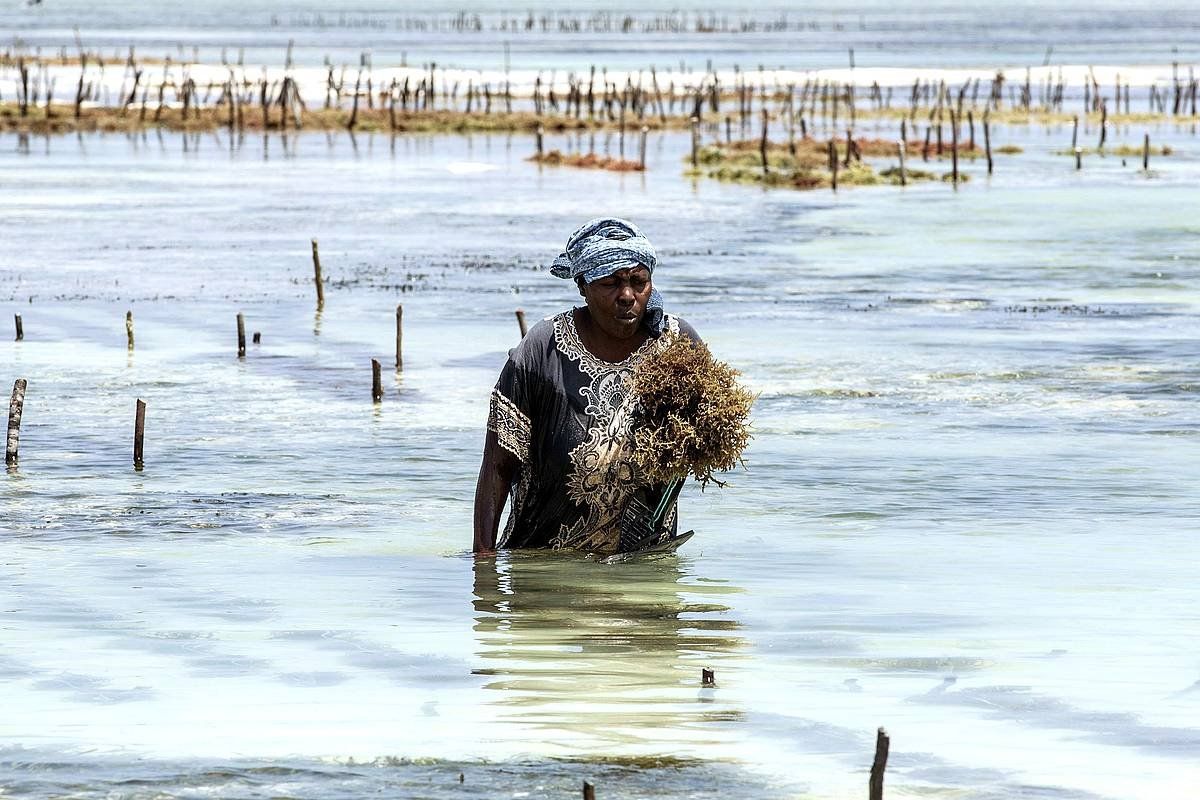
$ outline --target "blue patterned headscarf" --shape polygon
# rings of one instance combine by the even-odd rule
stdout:
[[[551,273],[557,277],[567,279],[582,278],[586,284],[608,276],[619,270],[644,266],[652,275],[657,263],[656,250],[636,226],[625,220],[609,217],[593,219],[574,232],[568,239],[565,251],[552,263]],[[646,308],[644,321],[656,335],[662,333],[665,325],[662,298],[657,289],[653,289]]]

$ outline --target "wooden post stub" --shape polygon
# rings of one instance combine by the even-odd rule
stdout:
[[[691,129],[691,163],[693,169],[698,169],[699,130],[700,121],[698,117],[694,116],[690,119]]]
[[[246,345],[244,317],[240,311],[237,315],[237,329],[238,351],[238,358],[244,358],[246,349]]]
[[[15,330],[15,341],[22,341],[24,337],[23,324],[21,314],[14,314]]]
[[[643,125],[640,133],[639,158],[639,163],[641,171],[645,171],[646,167],[646,159],[647,141],[649,130],[649,126]]]
[[[1082,148],[1077,146],[1074,150],[1076,169],[1077,171],[1082,169]]]
[[[323,310],[324,302],[323,282],[318,249],[318,240],[314,237],[311,241],[314,276],[317,298],[317,310]]]
[[[987,164],[987,171],[990,176],[993,172],[993,161],[990,143],[990,123],[986,118],[986,113],[983,125],[985,148],[985,153]]]
[[[540,160],[544,154],[544,125],[538,124],[536,131],[536,148],[537,156]]]
[[[137,471],[142,471],[144,464],[144,439],[146,404],[143,400],[139,399],[136,402],[133,454],[134,468]]]
[[[831,185],[832,191],[837,192],[838,162],[836,144],[834,140],[830,139],[828,143],[828,151],[829,165],[831,176]]]
[[[905,160],[906,146],[905,142],[902,140],[897,143],[899,162],[899,177],[901,186],[906,186],[906,173]]]
[[[582,787],[582,794],[583,800],[595,800],[595,793],[594,786],[590,783],[584,780]]]
[[[127,349],[132,351],[134,348],[134,333],[132,311],[127,311],[125,323],[127,336]]]
[[[252,343],[256,345],[261,344],[261,332],[255,331],[252,335]]]
[[[524,311],[521,309],[517,309],[515,313],[519,328],[521,338],[525,337],[527,333],[527,325]]]
[[[715,687],[715,672],[712,668],[703,667],[701,674],[701,681],[702,687]]]
[[[890,738],[882,726],[877,732],[874,760],[871,768],[869,782],[869,800],[882,800],[883,794],[884,775],[890,747]]]
[[[372,371],[372,396],[373,402],[378,403],[382,401],[383,397],[383,392],[381,378],[381,367],[380,362],[376,359],[371,359]]]
[[[762,111],[762,128],[759,148],[764,180],[769,173],[768,148],[768,133],[769,119],[768,112],[765,107]]]
[[[959,121],[954,111],[951,111],[951,135],[952,157],[952,183],[956,189],[959,181],[958,162],[958,131]]]
[[[27,379],[17,379],[14,384],[9,408],[5,460],[6,465],[11,467],[18,465],[19,433],[23,409],[24,398],[27,386]]]
[[[402,348],[402,322],[403,312],[402,305],[398,304],[396,309],[395,356],[395,366],[397,371],[402,371],[403,367]]]
[[[1078,140],[1079,118],[1077,114],[1073,118],[1073,125],[1071,149],[1073,150],[1078,144]]]
[[[1143,152],[1143,170],[1148,171],[1150,148],[1150,138],[1149,133],[1144,133]]]

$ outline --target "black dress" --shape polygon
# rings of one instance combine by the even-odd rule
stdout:
[[[510,492],[510,515],[497,546],[508,548],[570,548],[610,555],[618,549],[620,515],[628,499],[639,490],[649,488],[630,458],[634,402],[628,382],[635,365],[664,346],[667,337],[651,337],[625,360],[614,363],[601,360],[586,349],[576,329],[573,311],[567,311],[538,323],[511,352],[491,397],[488,429],[496,433],[498,444],[518,458],[521,466]],[[693,327],[676,317],[666,315],[666,330],[700,340]],[[673,507],[663,521],[662,534],[674,532],[676,517]]]

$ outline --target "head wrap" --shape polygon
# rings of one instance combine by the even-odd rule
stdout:
[[[593,219],[582,226],[569,237],[565,251],[556,258],[550,272],[557,277],[567,279],[582,278],[585,284],[612,275],[615,271],[643,266],[652,274],[657,263],[656,250],[636,226],[625,220],[610,217]],[[664,329],[663,300],[657,289],[652,289],[643,319],[652,332],[659,335]]]

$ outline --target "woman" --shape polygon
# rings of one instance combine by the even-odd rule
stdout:
[[[699,337],[689,324],[663,312],[661,297],[651,282],[657,261],[654,248],[633,224],[615,217],[590,221],[569,237],[565,251],[555,261],[550,272],[558,278],[574,279],[586,304],[542,321],[511,352],[491,397],[488,430],[475,498],[474,552],[487,553],[497,548],[568,548],[611,555],[618,550],[621,514],[630,498],[649,487],[630,458],[633,424],[629,378],[635,366],[665,344],[664,333],[681,333],[697,341]],[[513,502],[506,528],[497,542],[500,515],[509,496]],[[675,514],[671,508],[658,532],[664,539],[675,530]]]

